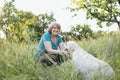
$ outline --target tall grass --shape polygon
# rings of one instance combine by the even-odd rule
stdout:
[[[3,40],[0,40],[0,80],[80,80],[81,77],[79,76],[78,78],[78,74],[76,70],[70,60],[69,60],[65,62],[59,66],[56,65],[51,67],[45,68],[40,64],[36,65],[34,61],[34,54],[38,43],[36,42],[32,42],[25,44],[27,43],[17,43],[10,41],[12,42],[7,41],[3,42]],[[104,36],[97,39],[91,39],[87,40],[77,41],[80,46],[96,57],[106,62],[111,65],[115,72],[116,77],[112,80],[120,80],[120,36],[119,38],[120,34],[118,32],[117,34],[107,35]]]
[[[99,38],[95,40],[92,40],[94,39],[80,41],[78,42],[82,48],[83,48],[96,57],[106,62],[110,65],[111,65],[115,72],[116,76],[115,75],[115,80],[119,80],[120,78],[120,34],[119,32],[117,33],[109,34]]]

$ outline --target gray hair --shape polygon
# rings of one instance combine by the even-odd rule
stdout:
[[[53,28],[55,26],[61,30],[61,25],[58,23],[51,23],[48,28],[48,30],[51,34],[51,31]]]

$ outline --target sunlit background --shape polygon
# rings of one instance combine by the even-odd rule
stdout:
[[[104,25],[104,28],[99,28],[96,24],[96,20],[86,20],[86,12],[81,10],[80,12],[79,10],[79,15],[74,17],[71,17],[75,14],[66,9],[67,7],[71,5],[70,1],[72,0],[23,0],[25,1],[19,0],[15,0],[14,4],[17,9],[25,11],[30,11],[35,14],[38,15],[36,14],[44,13],[48,13],[52,12],[54,13],[54,17],[57,21],[57,22],[61,24],[63,33],[65,31],[70,31],[72,25],[73,26],[77,24],[81,24],[81,25],[86,23],[90,25],[91,29],[95,31],[101,30],[106,31],[114,31],[118,30],[117,26],[116,28],[117,24],[115,24],[110,27],[105,27]],[[0,7],[2,7],[4,3],[4,0],[0,0]],[[11,0],[7,0],[5,1],[9,1]]]

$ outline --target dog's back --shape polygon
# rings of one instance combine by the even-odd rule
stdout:
[[[105,61],[99,60],[99,59],[95,57],[90,54],[89,54],[85,51],[81,50],[83,51],[79,50],[75,50],[72,55],[72,60],[76,68],[76,69],[85,74],[85,75],[87,79],[88,80],[88,77],[90,79],[94,77],[94,76],[106,78],[106,79],[103,80],[109,80],[114,76],[114,72],[111,66],[104,62]]]
[[[78,71],[79,71],[84,74],[85,77],[83,78],[86,80],[90,80],[94,77],[96,76],[98,79],[98,77],[102,78],[100,77],[105,78],[102,80],[109,80],[115,75],[113,70],[111,66],[104,62],[105,61],[100,60],[92,55],[88,53],[88,52],[81,48],[79,46],[76,42],[72,41],[69,41],[67,44],[67,45],[69,48],[70,50],[72,47],[72,59],[73,63]]]

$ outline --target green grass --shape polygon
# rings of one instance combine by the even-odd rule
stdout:
[[[0,80],[80,80],[81,77],[79,76],[75,69],[73,65],[69,60],[65,62],[60,66],[54,66],[46,68],[42,67],[39,63],[39,65],[35,65],[34,60],[34,54],[38,43],[36,42],[30,42],[29,44],[21,43],[10,42],[6,40],[7,41],[0,40]],[[107,35],[94,40],[92,39],[87,40],[77,41],[79,45],[93,55],[102,60],[106,62],[111,65],[115,72],[115,78],[112,80],[120,80],[120,36],[119,38],[120,34],[118,32],[117,34]]]

